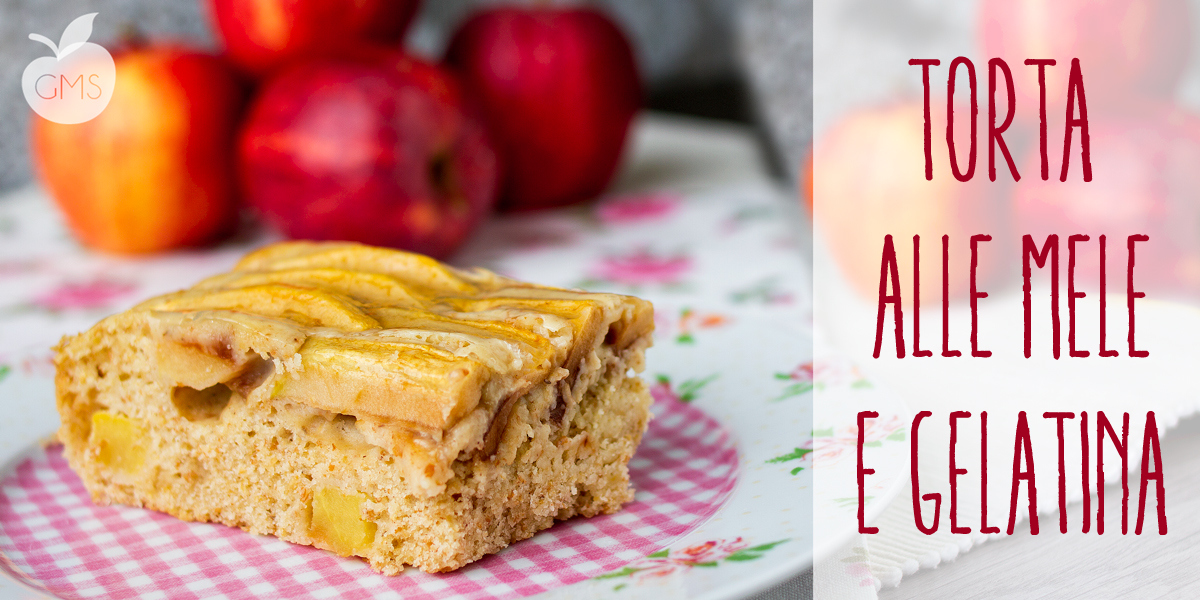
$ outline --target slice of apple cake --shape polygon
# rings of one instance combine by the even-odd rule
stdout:
[[[66,456],[97,503],[143,506],[189,520],[217,522],[367,559],[375,570],[393,575],[409,564],[430,572],[453,570],[573,516],[615,512],[633,497],[627,466],[648,424],[650,397],[639,375],[653,328],[652,305],[634,297],[565,290],[522,283],[483,270],[461,271],[420,255],[358,245],[296,242],[270,246],[248,255],[231,272],[205,280],[191,289],[155,298],[62,341],[57,349],[57,401]]]

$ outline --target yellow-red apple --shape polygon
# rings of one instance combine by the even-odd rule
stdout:
[[[959,297],[969,290],[970,236],[977,234],[992,235],[992,241],[980,245],[978,282],[981,287],[995,281],[998,263],[1003,256],[1007,227],[1005,211],[996,194],[1002,184],[989,182],[983,151],[971,182],[960,182],[950,174],[946,159],[944,110],[932,110],[933,179],[925,179],[924,126],[922,103],[901,103],[849,114],[819,138],[814,150],[813,177],[814,219],[843,275],[864,298],[874,300],[878,293],[885,235],[892,235],[900,269],[899,277],[905,304],[912,302],[913,235],[921,236],[921,300],[926,307],[942,298],[942,235],[950,236],[950,296]],[[966,136],[960,136],[960,161],[966,164]]]
[[[145,253],[210,242],[230,229],[237,217],[232,143],[245,92],[230,68],[220,58],[174,46],[134,48],[115,53],[116,83],[109,105],[95,119],[79,124],[58,124],[34,115],[31,130],[34,162],[45,186],[65,214],[70,229],[84,244],[102,250],[121,253]]]

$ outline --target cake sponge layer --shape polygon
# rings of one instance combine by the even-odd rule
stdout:
[[[65,455],[97,503],[143,506],[189,520],[218,522],[368,560],[379,572],[394,574],[409,564],[430,572],[453,570],[572,516],[614,512],[633,498],[626,467],[647,427],[650,397],[639,376],[652,325],[644,301],[520,284],[482,271],[464,272],[441,266],[426,273],[396,271],[398,265],[419,271],[430,266],[415,255],[348,245],[290,244],[261,251],[243,261],[243,271],[208,280],[193,290],[154,299],[64,340],[57,351],[57,398]],[[271,305],[283,293],[271,285],[284,285],[311,305]]]

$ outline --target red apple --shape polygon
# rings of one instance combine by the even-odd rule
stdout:
[[[86,245],[111,252],[143,253],[199,244],[213,240],[232,228],[237,215],[234,163],[229,151],[244,101],[244,89],[229,66],[219,58],[174,46],[135,48],[115,53],[116,84],[109,104],[94,120],[65,126],[34,116],[31,126],[34,160],[45,186],[64,212],[72,232]]]
[[[1060,237],[1060,259],[1065,269],[1068,235],[1089,234],[1089,242],[1077,244],[1075,280],[1091,284],[1099,280],[1098,235],[1106,235],[1107,291],[1121,293],[1126,287],[1127,236],[1134,234],[1148,234],[1150,241],[1137,244],[1135,279],[1138,289],[1200,293],[1200,205],[1195,200],[1195,190],[1200,189],[1200,176],[1195,167],[1200,161],[1200,118],[1188,112],[1162,103],[1144,103],[1137,114],[1090,121],[1090,143],[1093,181],[1084,183],[1079,165],[1080,155],[1078,141],[1073,148],[1071,170],[1065,183],[1058,180],[1057,160],[1051,158],[1050,181],[1040,181],[1040,156],[1035,144],[1028,153],[1027,176],[1016,187],[1017,234],[1031,234],[1040,247],[1050,233]]]
[[[246,199],[291,237],[325,240],[346,240],[401,248],[443,258],[457,248],[494,204],[499,168],[483,124],[468,107],[452,74],[442,68],[390,52],[371,60],[322,60],[293,67],[266,83],[250,111],[238,144],[238,156]]]
[[[393,44],[399,42],[420,6],[420,0],[359,0],[352,2],[341,0],[210,0],[212,14],[230,57],[239,66],[251,73],[262,75],[296,59],[335,56],[341,51],[362,42]]]
[[[1026,59],[1056,59],[1057,65],[1046,68],[1047,110],[1059,114],[1065,106],[1068,79],[1072,58],[1079,58],[1089,108],[1121,105],[1138,97],[1168,97],[1174,92],[1190,57],[1191,17],[1187,0],[983,0],[979,13],[980,35],[985,57],[1003,57],[1013,72],[1016,91],[1019,97],[1017,108],[1019,118],[1028,121],[1038,119],[1039,91],[1036,67],[1023,64]]]
[[[480,12],[464,23],[451,40],[446,59],[462,73],[466,85],[480,98],[489,128],[502,154],[506,169],[502,207],[508,209],[534,209],[565,205],[591,198],[604,190],[618,166],[629,126],[641,103],[641,87],[630,43],[612,21],[594,9],[579,8],[532,7],[528,8],[498,8]]]

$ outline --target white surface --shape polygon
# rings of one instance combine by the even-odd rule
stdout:
[[[858,553],[878,586],[904,588],[908,577],[951,561],[987,540],[1008,538],[1004,534],[989,536],[978,533],[979,412],[989,411],[989,524],[1004,529],[1007,522],[1015,413],[1027,410],[1038,477],[1041,534],[1032,543],[1059,536],[1057,516],[1057,451],[1054,421],[1041,418],[1042,411],[1088,411],[1093,417],[1099,409],[1110,415],[1131,412],[1129,467],[1140,467],[1143,418],[1149,409],[1156,412],[1160,433],[1197,411],[1200,395],[1180,377],[1200,361],[1200,312],[1195,307],[1146,299],[1138,301],[1138,347],[1151,350],[1151,358],[1068,359],[1063,335],[1063,358],[1057,361],[1048,356],[1048,313],[1043,300],[1034,321],[1034,359],[1023,359],[1020,291],[992,290],[992,296],[980,302],[981,346],[994,352],[990,359],[944,359],[936,355],[940,345],[940,308],[922,312],[922,346],[935,350],[934,358],[895,360],[891,331],[891,312],[887,312],[882,358],[872,359],[876,307],[855,295],[835,272],[823,248],[818,245],[816,270],[818,322],[829,327],[833,341],[870,374],[899,393],[913,411],[930,410],[934,414],[921,425],[921,493],[941,492],[943,504],[938,533],[926,536],[914,524],[910,487],[901,492],[877,523],[882,532],[863,536],[817,568],[816,598],[839,598],[847,579],[839,564]],[[958,466],[969,470],[959,481],[960,524],[973,528],[972,534],[950,534],[948,520],[948,413],[953,410],[969,410],[974,418],[962,421],[957,448]],[[1080,499],[1078,419],[1066,423],[1067,496],[1072,503]],[[952,347],[969,354],[970,313],[964,306],[951,308]],[[1125,352],[1125,310],[1109,310],[1109,345]],[[988,573],[1007,579],[1032,582],[1039,580],[1007,569],[1002,562]],[[1079,302],[1079,324],[1096,322],[1095,307]],[[1095,347],[1095,330],[1080,328],[1079,347]],[[1068,506],[1070,531],[1079,534],[1080,506]],[[1166,549],[1176,546],[1150,534],[1142,543]],[[911,344],[912,310],[905,310],[906,341]],[[1025,489],[1021,488],[1018,524],[1025,522]],[[1114,295],[1108,306],[1124,308],[1124,295]],[[929,502],[922,502],[926,524],[932,521]],[[1081,552],[1087,549],[1086,536],[1075,535]],[[1120,471],[1109,467],[1106,480],[1113,481]],[[1036,299],[1048,298],[1047,290],[1034,289]],[[870,589],[860,589],[861,598],[876,598]],[[1131,489],[1131,502],[1136,508],[1137,488]],[[1168,502],[1169,516],[1182,514]],[[941,572],[953,573],[954,565],[944,565]],[[1108,510],[1110,530],[1115,509]],[[896,450],[907,458],[908,446]],[[824,399],[818,394],[818,413]]]
[[[1200,471],[1200,418],[1185,419],[1162,440],[1169,532],[1164,538],[1154,534],[1121,536],[1118,527],[1100,536],[1072,531],[1065,535],[1046,525],[1037,536],[1031,535],[1027,525],[1022,525],[1014,536],[998,539],[934,569],[918,572],[897,588],[884,588],[879,594],[879,600],[991,598],[996,599],[1054,598],[1061,599],[1105,599],[1136,598],[1140,600],[1193,598],[1200,594],[1200,572],[1195,569],[1196,541],[1200,536],[1200,481],[1194,475]],[[1119,486],[1110,486],[1105,499],[1111,502],[1108,513],[1118,515]],[[1079,510],[1074,504],[1069,510]]]
[[[911,418],[911,411],[897,395],[862,376],[852,363],[836,353],[818,333],[815,349],[818,376],[814,397],[814,427],[816,438],[814,497],[814,554],[817,561],[826,560],[858,535],[857,433],[857,414],[861,411],[873,411],[879,413],[864,428],[868,433],[880,425],[891,426],[886,435],[864,435],[863,466],[876,472],[864,477],[864,520],[869,526],[881,516],[908,482],[908,456],[902,450],[907,447],[907,425]],[[833,437],[822,436],[821,431],[833,433]]]

